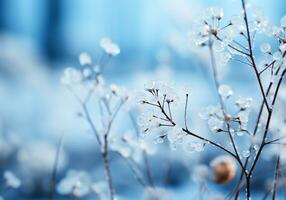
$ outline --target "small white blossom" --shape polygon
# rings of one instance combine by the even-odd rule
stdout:
[[[65,178],[61,180],[57,187],[58,192],[61,194],[65,195],[69,194],[74,196],[77,197],[82,197],[86,195],[90,192],[90,179],[88,174],[84,171],[80,171],[70,170],[67,174]]]
[[[79,84],[83,79],[82,75],[80,71],[74,68],[70,67],[69,67],[64,70],[63,78],[62,76],[61,81],[61,82],[63,85],[67,85],[68,87],[68,85]]]
[[[276,60],[280,60],[282,57],[282,53],[279,51],[277,51],[273,53],[273,59]]]
[[[233,95],[233,92],[230,86],[226,85],[222,85],[220,86],[218,91],[221,96],[225,99],[226,99]]]
[[[271,51],[271,47],[269,43],[262,43],[260,46],[260,51],[263,53],[270,53]]]
[[[120,49],[118,45],[116,43],[112,42],[113,41],[109,38],[105,37],[101,39],[100,44],[100,45],[108,55],[115,56],[119,54],[120,53]]]
[[[251,99],[253,98],[247,98],[239,97],[236,102],[236,104],[239,108],[244,110],[245,109],[251,108],[250,107],[253,100]]]
[[[84,68],[83,70],[83,74],[84,78],[88,78],[91,77],[92,73],[92,70],[89,68]]]
[[[246,158],[250,156],[250,151],[248,150],[243,150],[242,155],[245,159]]]
[[[85,65],[91,65],[92,64],[92,60],[89,54],[85,52],[81,53],[79,57],[79,61],[80,65],[84,66]]]
[[[15,188],[15,189],[20,187],[21,185],[21,180],[16,176],[15,175],[15,174],[10,171],[5,171],[4,173],[4,177],[6,186],[13,188]]]

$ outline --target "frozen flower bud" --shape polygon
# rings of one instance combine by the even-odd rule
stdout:
[[[222,52],[221,54],[220,52],[219,58],[219,62],[224,65],[227,64],[232,57],[230,53],[226,52]]]
[[[263,53],[267,53],[271,52],[271,47],[269,43],[262,43],[260,46],[260,51]]]
[[[222,19],[224,12],[223,14],[223,10],[222,8],[214,7],[210,7],[212,8],[208,8],[206,11],[206,12],[205,16],[208,18],[212,18],[215,19],[220,20]]]
[[[236,102],[236,104],[239,108],[243,110],[247,109],[251,106],[252,100],[252,98],[245,98],[239,97]]]
[[[171,129],[168,133],[167,137],[170,143],[175,143],[179,140],[185,135],[183,134],[181,129],[175,126],[176,127],[171,128]]]
[[[83,75],[85,78],[89,78],[92,74],[92,70],[89,68],[85,68],[83,71]]]
[[[120,89],[116,84],[112,84],[111,83],[110,88],[112,92],[113,93],[117,95]]]
[[[283,28],[286,28],[286,15],[285,15],[281,18],[280,23]]]
[[[90,192],[90,176],[84,171],[80,171],[70,170],[67,174],[65,178],[60,181],[57,187],[57,191],[61,194],[66,195],[70,194],[76,197],[82,197],[86,195]]]
[[[15,188],[15,189],[20,187],[21,183],[20,179],[14,175],[11,171],[5,171],[4,173],[4,177],[6,186],[13,188]]]
[[[279,36],[281,30],[280,27],[276,26],[273,26],[272,29],[271,33],[273,34],[271,35],[278,36]]]
[[[79,61],[80,65],[84,66],[85,65],[91,65],[92,64],[92,60],[89,54],[85,52],[81,53],[79,57]]]
[[[187,142],[184,146],[184,148],[187,152],[192,153],[196,152],[200,152],[204,151],[205,145],[205,143],[197,142]]]
[[[250,156],[250,151],[248,150],[243,150],[242,155],[245,159],[246,158]]]
[[[127,147],[120,147],[122,148],[118,148],[117,151],[125,158],[127,158],[131,156],[131,149]]]
[[[220,86],[218,91],[221,96],[226,99],[233,95],[233,92],[230,86],[226,85],[220,85]]]
[[[213,177],[215,182],[219,184],[223,184],[229,182],[235,178],[237,166],[233,158],[229,156],[219,156],[212,160],[210,164],[212,168]]]
[[[273,53],[273,59],[276,60],[280,60],[282,57],[282,53],[279,51],[275,51],[277,52]]]
[[[93,68],[93,70],[95,73],[99,73],[101,69],[100,65],[95,65]]]
[[[80,71],[76,69],[69,67],[64,70],[64,73],[61,79],[61,83],[64,85],[68,85],[77,84],[81,82],[82,80],[82,75]]]
[[[106,37],[105,37],[101,39],[100,44],[100,45],[108,55],[115,56],[119,54],[120,53],[120,49],[118,45],[115,43],[113,43],[111,39]]]
[[[286,50],[286,43],[284,43],[280,44],[280,47],[279,47],[282,52],[285,52]]]

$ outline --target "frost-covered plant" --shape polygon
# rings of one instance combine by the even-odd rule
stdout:
[[[199,152],[204,150],[205,146],[210,145],[219,149],[235,160],[242,172],[238,183],[234,193],[236,199],[239,198],[241,188],[245,186],[246,190],[246,199],[251,199],[251,185],[253,178],[253,173],[264,149],[271,144],[279,144],[285,135],[281,131],[271,130],[271,125],[272,121],[277,121],[275,115],[284,104],[277,109],[275,105],[279,96],[283,94],[282,88],[282,84],[286,71],[285,62],[286,48],[286,16],[282,17],[280,26],[273,26],[262,13],[256,12],[251,16],[247,9],[245,1],[241,0],[242,10],[242,15],[234,16],[229,20],[225,20],[223,10],[215,7],[207,9],[205,14],[202,19],[196,22],[189,35],[191,39],[199,46],[207,49],[209,53],[212,73],[217,95],[218,104],[207,107],[199,116],[206,120],[209,128],[213,133],[225,136],[225,140],[229,140],[231,145],[227,146],[216,141],[208,138],[198,131],[192,131],[188,124],[188,104],[190,96],[190,91],[184,91],[184,107],[183,124],[181,124],[175,109],[178,104],[178,98],[181,94],[175,86],[167,82],[163,82],[153,81],[145,85],[145,92],[140,101],[146,111],[141,114],[139,123],[145,135],[154,135],[154,138],[162,139],[167,138],[172,147],[179,145],[183,145],[186,150]],[[234,93],[230,86],[226,84],[222,84],[219,76],[218,67],[226,64],[230,61],[236,61],[247,66],[253,71],[262,100],[258,112],[254,113],[253,98],[238,96],[234,98]],[[214,174],[221,176],[226,174],[220,173],[223,165],[225,170],[235,168],[235,164],[228,161],[219,161],[219,166],[214,168]],[[274,49],[269,43],[256,44],[255,39],[258,35],[267,36],[277,41]],[[277,180],[281,155],[276,151],[277,162],[274,183]],[[245,148],[238,144],[238,137],[243,137],[249,147]],[[260,54],[253,52],[256,45],[261,49]],[[229,173],[225,180],[232,180],[234,175]],[[258,61],[258,55],[264,59],[261,66]],[[271,190],[275,199],[276,190],[276,186]],[[249,121],[255,121],[254,127],[250,127]],[[226,168],[227,164],[231,167]]]
[[[110,134],[113,123],[119,111],[128,98],[127,91],[120,87],[115,85],[107,85],[101,73],[102,69],[110,59],[112,57],[120,53],[120,50],[117,44],[113,42],[108,38],[103,38],[100,42],[100,46],[103,48],[104,52],[100,60],[94,65],[89,54],[83,52],[79,57],[79,62],[82,69],[70,68],[65,69],[64,74],[61,80],[62,84],[73,94],[80,105],[82,110],[78,115],[86,120],[97,140],[104,163],[109,191],[110,199],[114,199],[114,191],[109,160],[109,146]],[[97,121],[101,121],[101,124],[95,122],[89,108],[89,102],[96,94],[95,101],[99,107],[100,117]]]
[[[117,152],[126,162],[138,182],[144,187],[154,187],[147,154],[154,154],[156,150],[153,145],[143,140],[139,137],[140,133],[131,109],[133,103],[129,101],[132,95],[126,89],[115,84],[107,85],[102,75],[102,70],[110,59],[120,53],[120,47],[109,38],[103,38],[100,42],[100,46],[104,52],[100,59],[94,64],[90,55],[86,53],[81,53],[79,57],[80,69],[70,67],[65,69],[63,77],[61,79],[62,84],[70,91],[81,106],[81,111],[78,115],[82,118],[89,124],[90,128],[95,136],[104,162],[107,184],[103,187],[102,183],[94,183],[85,171],[72,171],[68,172],[66,177],[60,182],[57,188],[59,193],[65,195],[70,195],[76,197],[80,197],[85,196],[91,193],[95,193],[100,199],[115,199],[115,194],[110,167],[109,154],[110,151]],[[126,115],[129,115],[135,131],[128,131],[124,134],[112,133],[112,127],[119,112],[126,103]],[[91,112],[92,108],[91,102],[96,104],[98,107],[97,111],[99,115]],[[144,168],[146,170],[142,170],[142,162]]]

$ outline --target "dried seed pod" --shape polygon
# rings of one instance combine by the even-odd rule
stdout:
[[[234,159],[232,157],[228,156],[219,156],[217,157],[211,161],[211,164],[213,176],[214,181],[219,184],[223,184],[229,182],[235,178],[237,166]]]

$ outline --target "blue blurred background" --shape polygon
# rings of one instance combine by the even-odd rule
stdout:
[[[208,85],[212,84],[208,70],[208,63],[205,52],[195,50],[186,36],[192,22],[200,15],[204,7],[217,6],[224,8],[226,17],[240,13],[240,1],[234,0],[116,0],[0,0],[0,120],[1,124],[0,143],[0,170],[13,169],[23,180],[24,188],[7,194],[7,199],[46,199],[46,189],[58,139],[62,133],[67,133],[63,158],[62,175],[68,168],[85,169],[95,169],[100,175],[100,162],[96,156],[95,162],[89,158],[94,155],[94,142],[89,134],[84,134],[89,131],[85,124],[77,120],[76,113],[79,107],[70,94],[60,85],[59,80],[64,68],[68,66],[78,66],[78,55],[84,51],[90,53],[95,61],[102,55],[98,44],[102,37],[107,36],[120,45],[121,54],[108,64],[104,75],[108,81],[117,83],[132,89],[142,88],[146,81],[152,79],[169,79],[174,80],[180,85],[192,85],[194,92],[193,102],[196,106],[190,110],[197,114],[202,107],[216,101],[208,97],[215,91]],[[253,5],[262,9],[272,22],[278,24],[280,19],[286,13],[286,5],[284,0],[254,0]],[[174,164],[180,172],[174,171],[175,182],[185,180],[179,174],[195,163],[208,161],[208,156],[193,155],[189,161],[177,161],[185,164]],[[238,75],[223,78],[224,82],[229,82],[241,95],[256,95],[250,93],[250,89],[245,91]],[[135,199],[131,196],[141,190],[131,187],[130,183],[123,182],[119,177],[117,182],[118,188],[122,187],[122,194],[128,199]],[[189,190],[189,184],[174,188],[168,185],[174,193],[175,199],[186,200],[185,195],[192,194],[195,189]],[[231,63],[235,70],[252,84],[253,77],[246,77],[247,70],[236,70],[237,63]],[[114,159],[114,174],[121,171],[128,174],[122,165]],[[158,170],[158,158],[151,158],[155,175]],[[30,163],[33,156],[40,164],[35,166]],[[193,120],[194,127],[200,127],[200,123]],[[162,185],[159,174],[157,183]],[[161,155],[160,159],[164,159],[168,156]],[[130,193],[128,186],[134,189]],[[253,84],[248,88],[254,88]]]

